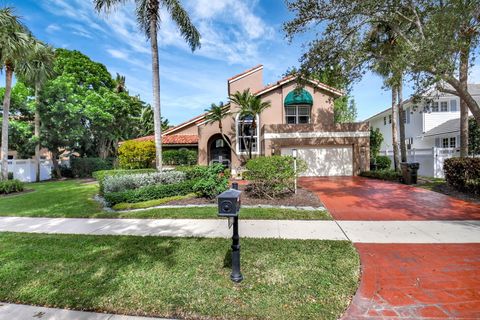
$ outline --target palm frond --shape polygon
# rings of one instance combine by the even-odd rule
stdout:
[[[179,0],[162,0],[162,3],[164,6],[170,13],[172,19],[177,25],[179,29],[181,34],[190,47],[192,51],[194,51],[201,46],[200,39],[201,37],[199,32],[191,21],[189,16],[185,9],[182,6]]]

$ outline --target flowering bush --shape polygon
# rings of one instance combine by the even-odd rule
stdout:
[[[106,193],[118,192],[127,190],[140,188],[145,186],[171,184],[182,182],[184,181],[186,177],[185,173],[177,171],[165,171],[167,172],[153,173],[149,173],[126,175],[106,176],[103,181],[103,192]]]

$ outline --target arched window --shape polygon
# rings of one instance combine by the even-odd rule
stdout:
[[[237,153],[248,153],[251,144],[252,150],[252,154],[258,154],[259,152],[259,117],[256,117],[256,127],[253,131],[253,137],[252,134],[252,129],[253,117],[249,116],[244,117],[240,118],[237,114],[236,123],[237,145]]]
[[[290,124],[301,124],[310,123],[311,113],[311,107],[313,104],[313,99],[310,93],[303,89],[299,90],[294,90],[289,93],[286,97],[284,101],[285,111],[285,123]]]

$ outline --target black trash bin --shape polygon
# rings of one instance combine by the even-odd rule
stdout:
[[[402,174],[404,183],[409,185],[412,184],[417,184],[418,172],[419,167],[419,163],[415,163],[417,162],[412,163],[402,162],[401,165]]]

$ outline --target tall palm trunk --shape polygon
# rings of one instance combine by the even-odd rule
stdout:
[[[249,146],[249,159],[252,159],[252,155],[253,143],[254,135],[256,131],[256,118],[254,115],[253,118],[251,126],[251,130]],[[258,146],[257,147],[258,149]]]
[[[40,101],[39,94],[39,88],[38,83],[35,87],[35,106],[34,127],[34,136],[36,140],[35,148],[35,152],[36,174],[36,182],[40,182],[40,170],[41,166],[40,161],[40,116],[39,105]]]
[[[468,130],[469,124],[468,122],[469,112],[468,106],[465,100],[461,98],[460,101],[460,157],[468,157]],[[468,65],[469,49],[462,49],[460,54],[460,58],[459,79],[462,88],[468,91]]]
[[[394,170],[399,171],[400,156],[399,155],[398,133],[397,124],[398,118],[397,105],[396,100],[397,102],[397,90],[395,86],[392,86],[392,137]]]
[[[1,166],[2,164],[1,173],[1,180],[8,180],[8,142],[9,120],[9,112],[11,96],[11,89],[13,73],[13,69],[11,65],[6,64],[5,69],[6,69],[6,73],[5,92],[3,104],[2,134],[1,141]]]
[[[156,167],[158,171],[162,171],[162,141],[161,134],[162,136],[161,121],[160,94],[160,87],[159,64],[158,48],[157,37],[157,21],[156,16],[153,15],[150,22],[150,37],[152,60],[152,73],[153,95],[153,103],[154,125],[154,135],[156,151]]]
[[[400,118],[399,122],[400,140],[400,154],[401,162],[407,162],[407,152],[405,138],[405,125],[406,113],[403,107],[403,77],[401,77],[400,80],[399,84],[397,88],[398,104],[399,118]]]

